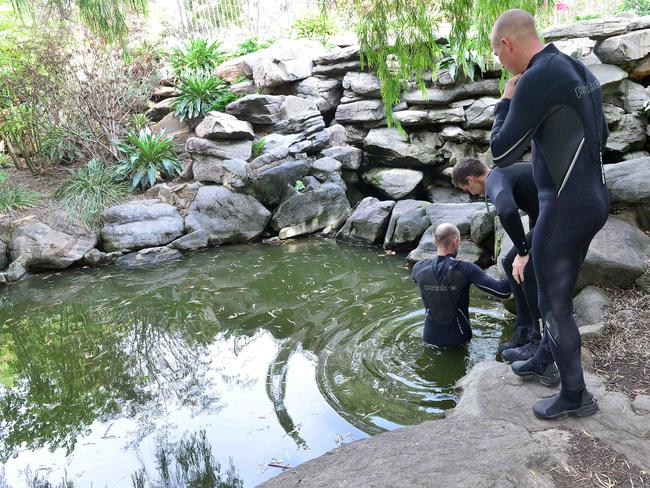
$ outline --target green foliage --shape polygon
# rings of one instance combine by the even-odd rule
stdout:
[[[177,443],[170,442],[166,436],[159,436],[156,441],[156,470],[158,474],[158,480],[147,484],[147,473],[144,467],[132,475],[132,487],[137,488],[144,488],[148,486],[159,488],[184,488],[188,487],[203,488],[243,488],[243,482],[238,476],[232,461],[225,473],[221,474],[221,466],[214,458],[211,447],[206,438],[205,429],[200,432],[185,436]]]
[[[124,44],[128,31],[126,20],[127,13],[146,13],[148,0],[48,0],[47,4],[59,19],[66,20],[70,18],[71,14],[77,14],[82,22],[86,25],[93,34],[108,42],[118,41]],[[29,0],[10,0],[16,13],[20,15],[27,14],[33,14],[35,10],[42,7],[42,3]]]
[[[22,210],[37,205],[41,199],[41,194],[22,185],[16,184],[10,185],[6,184],[7,176],[5,172],[0,172],[0,212],[5,212],[11,210]]]
[[[139,186],[143,191],[155,185],[160,177],[172,178],[181,173],[183,169],[182,163],[178,160],[172,138],[164,135],[164,130],[154,136],[147,127],[138,132],[128,131],[126,135],[126,142],[115,145],[127,157],[121,160],[117,168],[118,179],[129,181],[128,190],[132,191]]]
[[[325,43],[329,37],[335,34],[338,30],[336,23],[328,14],[326,9],[321,9],[320,13],[309,13],[295,20],[291,28],[291,33],[293,37],[298,38],[315,39]]]
[[[650,15],[650,0],[623,0],[619,7],[619,11],[634,11],[637,15],[642,16]]]
[[[252,147],[252,157],[255,158],[259,156],[262,152],[266,146],[266,142],[264,138],[262,138],[258,140],[253,142]]]
[[[146,127],[150,121],[144,113],[135,113],[137,114],[132,114],[128,116],[126,123],[126,128],[129,130],[134,130],[138,131]]]
[[[0,152],[0,168],[5,168],[10,166],[10,158],[6,153],[2,152]]]
[[[221,43],[217,41],[210,43],[205,39],[200,38],[191,40],[182,48],[174,48],[172,52],[171,63],[177,77],[182,77],[192,72],[201,71],[207,73],[211,73],[212,69],[221,63],[226,59],[226,52],[220,49]]]
[[[596,14],[576,15],[574,19],[576,22],[580,21],[596,19],[600,18],[603,16],[600,14],[596,13]]]
[[[447,69],[452,79],[456,80],[459,75],[463,74],[471,80],[475,78],[477,70],[482,73],[486,71],[486,66],[489,59],[484,55],[480,55],[476,46],[476,39],[472,39],[470,42],[471,49],[460,49],[456,46],[441,45],[440,48],[445,57],[438,62],[437,69]]]
[[[199,71],[194,73],[188,74],[182,77],[178,86],[180,94],[172,104],[172,108],[174,112],[181,120],[188,119],[191,121],[204,117],[209,111],[214,110],[223,111],[226,105],[240,96],[230,92],[226,83],[221,79],[204,72]]]
[[[259,41],[257,36],[254,36],[240,43],[236,49],[231,53],[230,57],[233,58],[245,55],[263,49],[270,47],[275,41],[275,39],[271,38],[264,41]]]
[[[299,192],[301,192],[305,190],[305,186],[302,180],[297,180],[294,185],[294,189]]]
[[[75,161],[82,156],[82,150],[74,136],[67,131],[62,127],[45,121],[39,135],[39,146],[40,155],[51,163],[56,164]]]
[[[68,179],[54,194],[55,201],[54,206],[65,211],[70,215],[80,219],[88,228],[95,229],[99,228],[102,222],[103,212],[105,208],[116,205],[126,193],[126,186],[122,183],[116,182],[115,172],[98,160],[93,159],[84,167],[72,172]]]

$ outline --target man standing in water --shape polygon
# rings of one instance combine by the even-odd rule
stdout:
[[[469,320],[469,290],[472,283],[482,290],[499,298],[507,298],[510,294],[510,286],[507,280],[500,281],[487,276],[485,272],[475,264],[455,259],[460,243],[460,232],[454,224],[444,223],[437,226],[434,232],[434,241],[438,254],[432,259],[420,261],[413,266],[412,278],[419,286],[421,295],[426,311],[423,340],[429,344],[441,347],[457,346],[471,340],[472,332]]]
[[[536,416],[543,419],[556,419],[567,415],[584,416],[597,412],[597,402],[585,386],[581,364],[581,342],[577,326],[572,315],[572,296],[579,272],[592,239],[605,223],[609,212],[609,195],[602,166],[602,151],[609,135],[602,108],[602,95],[598,81],[582,63],[560,52],[552,42],[545,47],[539,39],[533,17],[526,11],[514,9],[501,14],[493,26],[491,42],[494,52],[504,67],[514,76],[507,84],[501,99],[495,106],[490,149],[496,166],[507,167],[521,157],[532,139],[532,162],[540,209],[532,243],[532,258],[539,291],[539,306],[544,326],[544,336],[534,356],[530,360],[514,362],[512,368],[517,375],[538,377],[554,359],[560,372],[561,388],[558,394],[534,403],[533,410]]]

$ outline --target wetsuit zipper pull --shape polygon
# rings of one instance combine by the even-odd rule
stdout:
[[[601,174],[602,184],[605,185],[606,183],[605,175],[604,166],[602,158],[602,151],[599,151],[600,162],[601,168]]]

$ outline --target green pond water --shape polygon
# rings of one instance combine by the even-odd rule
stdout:
[[[227,466],[230,457],[248,488],[280,472],[273,464],[294,466],[340,445],[388,430],[442,416],[458,399],[452,385],[477,361],[493,358],[502,333],[512,325],[503,306],[474,290],[471,299],[474,338],[467,348],[443,351],[427,347],[421,341],[423,309],[416,285],[411,280],[404,256],[391,256],[380,249],[345,246],[330,240],[306,239],[277,245],[237,245],[213,249],[153,269],[123,270],[116,267],[74,270],[34,277],[0,292],[0,462],[4,463],[4,480],[13,487],[25,486],[25,471],[58,482],[64,475],[78,486],[131,487],[131,474],[143,467],[154,472],[156,444],[163,436],[171,442],[203,430],[216,460]]]

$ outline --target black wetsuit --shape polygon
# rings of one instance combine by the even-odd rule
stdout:
[[[421,261],[415,264],[412,271],[412,278],[419,286],[421,295],[426,311],[423,339],[427,343],[442,347],[455,346],[471,340],[472,332],[469,320],[469,290],[472,283],[482,290],[500,298],[506,298],[511,294],[510,286],[507,280],[496,280],[490,277],[479,267],[475,264],[455,259],[451,254],[444,256],[437,256],[432,259]]]
[[[503,228],[513,242],[514,246],[506,255],[502,261],[503,266],[510,282],[517,309],[517,323],[512,342],[518,345],[531,341],[539,342],[541,338],[540,328],[538,322],[540,315],[538,307],[538,293],[533,264],[526,266],[524,273],[524,286],[519,285],[512,277],[512,265],[516,254],[521,256],[529,254],[532,241],[533,231],[539,212],[537,193],[531,164],[527,162],[519,162],[504,168],[496,168],[490,171],[485,183],[485,191],[487,196],[495,206]],[[530,230],[526,235],[519,212],[520,208],[529,216]]]
[[[501,167],[508,166],[522,156],[532,138],[532,162],[540,209],[532,241],[532,259],[539,289],[539,306],[544,324],[544,336],[534,358],[540,363],[548,363],[555,359],[561,376],[561,390],[566,397],[578,402],[585,387],[581,365],[580,336],[572,314],[573,290],[591,241],[607,220],[609,209],[609,196],[602,167],[602,153],[608,134],[602,107],[602,93],[595,77],[582,63],[562,53],[551,43],[532,57],[527,69],[517,83],[512,100],[503,99],[495,105],[491,144],[494,163]]]

